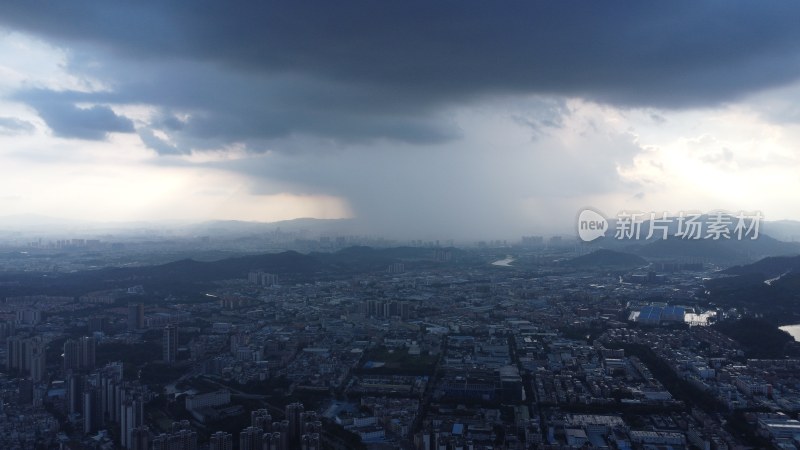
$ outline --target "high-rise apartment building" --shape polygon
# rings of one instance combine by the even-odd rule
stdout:
[[[177,327],[173,325],[167,325],[163,331],[163,360],[169,363],[177,361],[178,332]]]

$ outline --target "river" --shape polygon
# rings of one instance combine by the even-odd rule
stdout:
[[[516,259],[509,255],[504,259],[499,260],[492,263],[491,264],[495,266],[498,266],[509,267],[515,260]]]
[[[795,341],[800,342],[800,324],[796,324],[792,325],[788,325],[779,327],[780,329],[785,331],[792,335],[795,340]]]

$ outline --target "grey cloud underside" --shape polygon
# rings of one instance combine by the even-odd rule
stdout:
[[[11,135],[22,134],[31,132],[36,128],[33,124],[27,121],[11,117],[0,117],[0,135]]]
[[[180,62],[171,62],[141,70],[134,78],[129,75],[137,72],[136,65],[120,60],[110,68],[102,67],[86,75],[116,79],[115,89],[101,92],[54,91],[35,89],[17,92],[12,98],[32,105],[48,123],[47,108],[71,109],[75,104],[147,104],[155,106],[161,111],[151,123],[136,126],[142,141],[159,153],[185,153],[192,149],[218,148],[233,143],[245,143],[251,150],[260,151],[272,148],[275,140],[296,135],[305,135],[332,138],[345,143],[386,138],[416,144],[441,143],[459,135],[460,131],[452,121],[428,107],[415,105],[394,93],[355,89],[348,85],[334,86],[329,82],[301,77],[266,77],[227,71],[204,64]],[[154,136],[153,130],[161,130],[171,136],[175,144],[169,144]],[[187,115],[187,119],[181,120],[175,114]]]
[[[139,135],[142,141],[147,147],[152,149],[162,155],[180,154],[181,152],[176,145],[166,141],[163,139],[155,135],[153,131],[149,129],[139,129]]]
[[[578,96],[614,104],[683,107],[726,101],[757,90],[795,80],[800,72],[798,53],[800,6],[797,2],[768,2],[681,1],[673,2],[462,2],[265,2],[243,5],[218,2],[168,3],[84,2],[60,3],[4,2],[0,6],[0,24],[67,42],[92,45],[141,64],[190,59],[257,76],[299,76],[314,82],[308,93],[316,96],[316,103],[330,103],[330,89],[344,89],[362,111],[419,114],[410,109],[429,109],[492,94],[539,93]],[[378,135],[404,134],[402,130],[378,130]],[[223,93],[231,86],[218,86]]]
[[[103,105],[93,105],[86,107],[78,107],[73,103],[60,101],[48,91],[42,91],[37,95],[32,95],[28,98],[28,102],[48,124],[56,136],[71,138],[76,138],[90,140],[103,140],[108,133],[115,132],[129,133],[134,131],[133,122],[128,118],[116,114],[110,107]]]

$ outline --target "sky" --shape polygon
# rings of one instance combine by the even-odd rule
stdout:
[[[611,216],[622,210],[665,212],[760,211],[766,220],[800,219],[800,126],[800,2],[703,1],[542,1],[266,2],[235,4],[224,2],[75,2],[0,2],[0,216],[32,214],[81,220],[126,221],[285,220],[295,218],[353,218],[363,230],[398,238],[431,239],[513,238],[573,230],[578,210],[589,206]]]

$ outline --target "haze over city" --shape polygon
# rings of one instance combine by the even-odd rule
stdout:
[[[589,205],[611,215],[621,210],[662,211],[759,210],[767,220],[799,219],[800,161],[797,157],[800,42],[797,5],[782,2],[722,4],[715,2],[580,2],[508,3],[468,2],[336,3],[236,5],[207,3],[191,5],[78,1],[46,4],[7,2],[0,5],[0,215],[39,215],[75,220],[196,222],[210,220],[276,221],[297,218],[353,218],[364,230],[402,238],[507,238],[572,230],[578,209]]]

